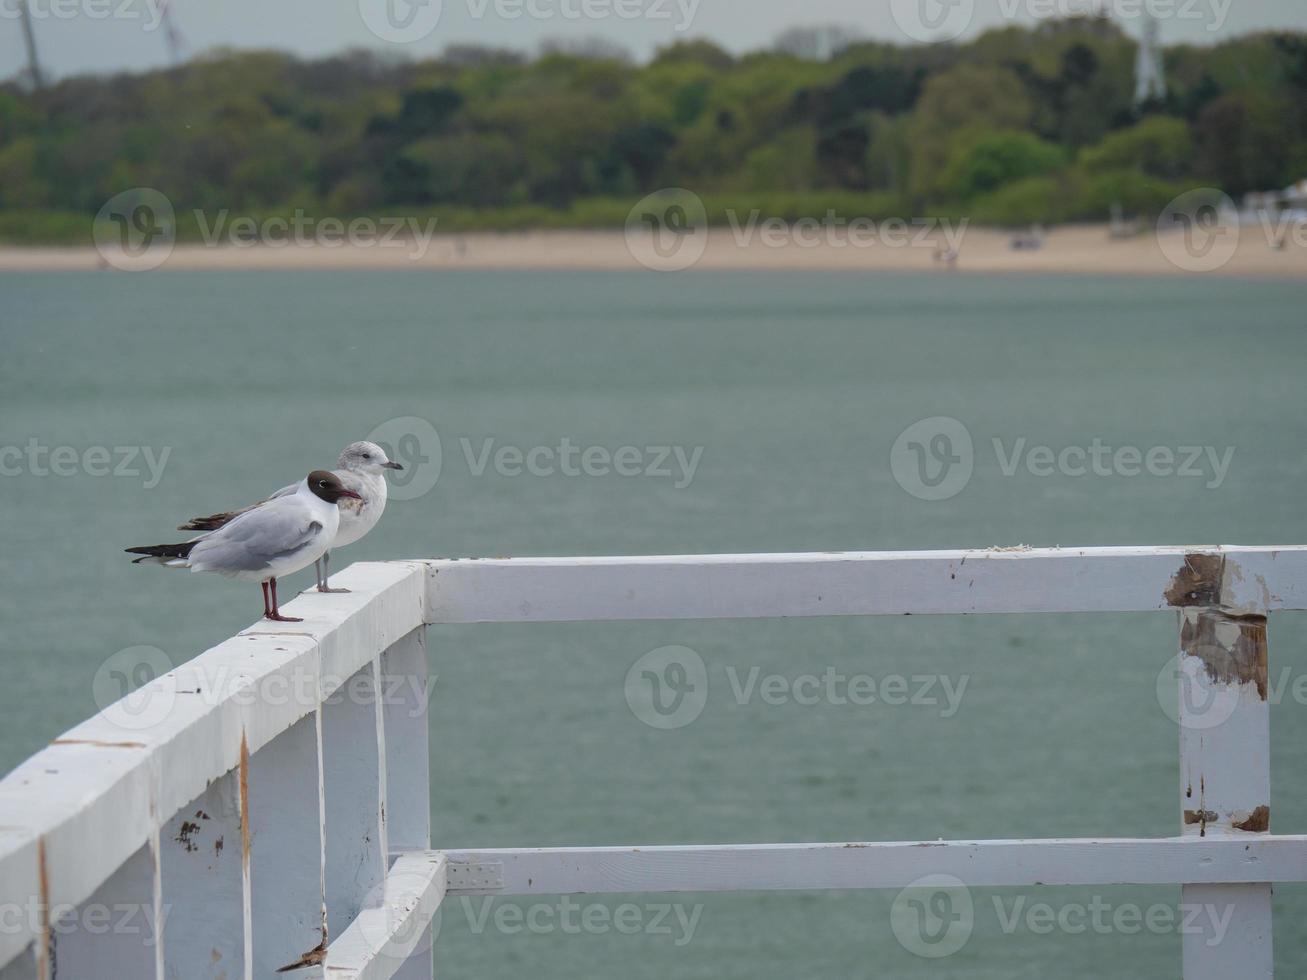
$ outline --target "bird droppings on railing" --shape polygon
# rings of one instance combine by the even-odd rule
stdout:
[[[147,747],[146,743],[133,741],[106,741],[87,739],[56,739],[49,744],[54,745],[81,745],[108,748],[121,748],[142,749]]]
[[[174,838],[175,842],[181,844],[188,854],[195,852],[198,848],[194,840],[194,836],[200,829],[200,825],[193,821],[184,819],[179,829],[178,835]]]

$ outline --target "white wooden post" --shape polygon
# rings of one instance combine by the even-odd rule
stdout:
[[[380,656],[381,691],[379,720],[384,744],[386,830],[392,859],[406,852],[423,852],[431,846],[431,811],[428,710],[431,680],[428,673],[426,628],[422,627],[401,638]],[[432,980],[434,928],[427,928],[414,950],[395,975],[396,980]]]
[[[165,824],[161,836],[161,869],[163,902],[166,913],[164,936],[164,975],[167,980],[221,980],[244,976],[245,931],[241,812],[239,771],[232,771],[214,781],[200,796]]]
[[[1266,616],[1262,613],[1231,613],[1227,608],[1234,586],[1243,579],[1238,569],[1227,568],[1224,558],[1194,555],[1177,576],[1169,597],[1180,609],[1179,709],[1180,731],[1182,835],[1203,841],[1264,838],[1270,830],[1270,750]],[[1184,980],[1269,980],[1273,975],[1271,884],[1186,884],[1180,889],[1183,908],[1203,907],[1182,936]],[[1224,935],[1218,933],[1214,923],[1224,924]]]
[[[325,956],[326,914],[323,883],[322,774],[320,755],[319,711],[313,711],[248,758],[244,813],[249,829],[247,876],[247,954],[253,967],[246,974],[254,978],[270,978],[293,963],[319,964]]]
[[[152,978],[157,976],[162,953],[157,932],[163,919],[156,893],[157,856],[155,847],[148,845],[138,851],[83,904],[61,916],[53,922],[52,956],[54,977],[129,977]]]
[[[378,889],[388,865],[382,813],[384,806],[381,760],[383,751],[377,722],[378,690],[375,660],[346,681],[322,705],[326,859],[325,872],[328,930],[330,937],[340,936],[357,916],[366,899]]]

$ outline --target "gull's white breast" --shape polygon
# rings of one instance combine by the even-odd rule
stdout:
[[[387,500],[387,486],[384,476],[341,469],[333,471],[345,487],[360,494],[361,500],[342,498],[339,503],[339,526],[331,548],[346,546],[359,540],[372,530],[384,512]]]

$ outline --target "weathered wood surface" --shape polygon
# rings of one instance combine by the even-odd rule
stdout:
[[[62,942],[66,964],[144,977],[249,980],[298,963],[298,974],[408,980],[430,976],[432,917],[443,894],[493,894],[901,887],[924,875],[950,874],[968,885],[1182,884],[1185,900],[1230,903],[1237,911],[1220,949],[1185,939],[1185,971],[1190,980],[1239,975],[1270,977],[1270,884],[1307,880],[1307,836],[1270,836],[1266,616],[1278,610],[1307,608],[1307,547],[1257,548],[1211,546],[877,553],[412,561],[354,566],[335,577],[351,594],[302,596],[287,606],[304,624],[259,624],[144,686],[150,724],[125,726],[111,708],[78,727],[0,781],[0,902],[39,910],[0,932],[0,979],[53,980],[52,955]],[[478,850],[443,855],[430,850],[425,625],[451,623],[977,613],[1137,612],[1163,610],[1180,614],[1180,685],[1209,676],[1222,719],[1181,700],[1181,837],[1161,840],[1058,840]],[[51,910],[81,909],[89,901],[125,901],[168,913],[161,946],[126,937],[52,936]],[[331,697],[350,683],[371,694],[372,703]]]
[[[547,895],[551,894],[814,889],[867,889],[902,888],[923,875],[948,874],[973,887],[1056,885],[1143,885],[1205,883],[1289,882],[1307,879],[1307,836],[1260,837],[1246,834],[1240,839],[1059,839],[962,842],[890,842],[452,850],[445,853],[449,861],[448,895]]]
[[[432,623],[523,622],[932,614],[1118,612],[1154,611],[1177,607],[1184,599],[1174,589],[1191,556],[1211,556],[1210,579],[1193,585],[1218,594],[1226,611],[1264,614],[1270,610],[1307,608],[1307,547],[1258,548],[1207,546],[980,550],[963,551],[595,558],[525,558],[428,561],[428,605]]]

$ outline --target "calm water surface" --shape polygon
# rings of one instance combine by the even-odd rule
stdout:
[[[5,474],[0,532],[0,772],[94,711],[90,680],[109,653],[144,643],[183,661],[248,625],[260,608],[254,586],[129,566],[121,548],[166,539],[181,518],[247,501],[330,462],[343,444],[398,416],[429,418],[440,435],[440,480],[423,496],[394,503],[376,532],[338,557],[344,561],[429,556],[740,552],[1055,545],[1307,542],[1303,503],[1307,458],[1305,286],[1207,281],[750,274],[654,275],[507,273],[237,273],[0,275],[0,446],[143,447],[170,452],[157,487],[141,476]],[[1156,677],[1176,649],[1174,618],[1163,615],[562,625],[431,630],[434,844],[464,846],[1168,835],[1177,829],[1177,732],[1158,701]],[[969,980],[1179,976],[1176,932],[1035,933],[1020,910],[1033,904],[1175,905],[1178,889],[977,889],[975,935],[957,955],[929,962],[900,947],[890,927],[890,893],[604,897],[592,924],[630,900],[643,927],[655,924],[648,904],[678,903],[659,929],[563,928],[561,905],[536,913],[537,935],[501,903],[450,903],[437,944],[443,978],[965,977]],[[626,671],[645,652],[672,643],[694,648],[708,666],[708,704],[695,722],[674,731],[641,724],[623,697]],[[908,424],[935,415],[961,420],[974,440],[974,474],[960,494],[933,503],[905,493],[889,467],[891,445]],[[493,462],[494,451],[563,445],[703,448],[693,475],[517,475]],[[1032,447],[1091,447],[1095,439],[1112,449],[1203,446],[1234,454],[1222,479],[1208,462],[1197,476],[1033,474],[1024,464]],[[931,704],[771,703],[747,684],[756,677],[934,675],[963,693],[952,711],[938,686]],[[1307,708],[1288,695],[1272,708],[1275,830],[1307,832]],[[1307,890],[1281,887],[1276,894],[1277,967],[1285,977],[1307,976]],[[1285,613],[1271,620],[1272,677],[1307,671],[1307,620]]]

